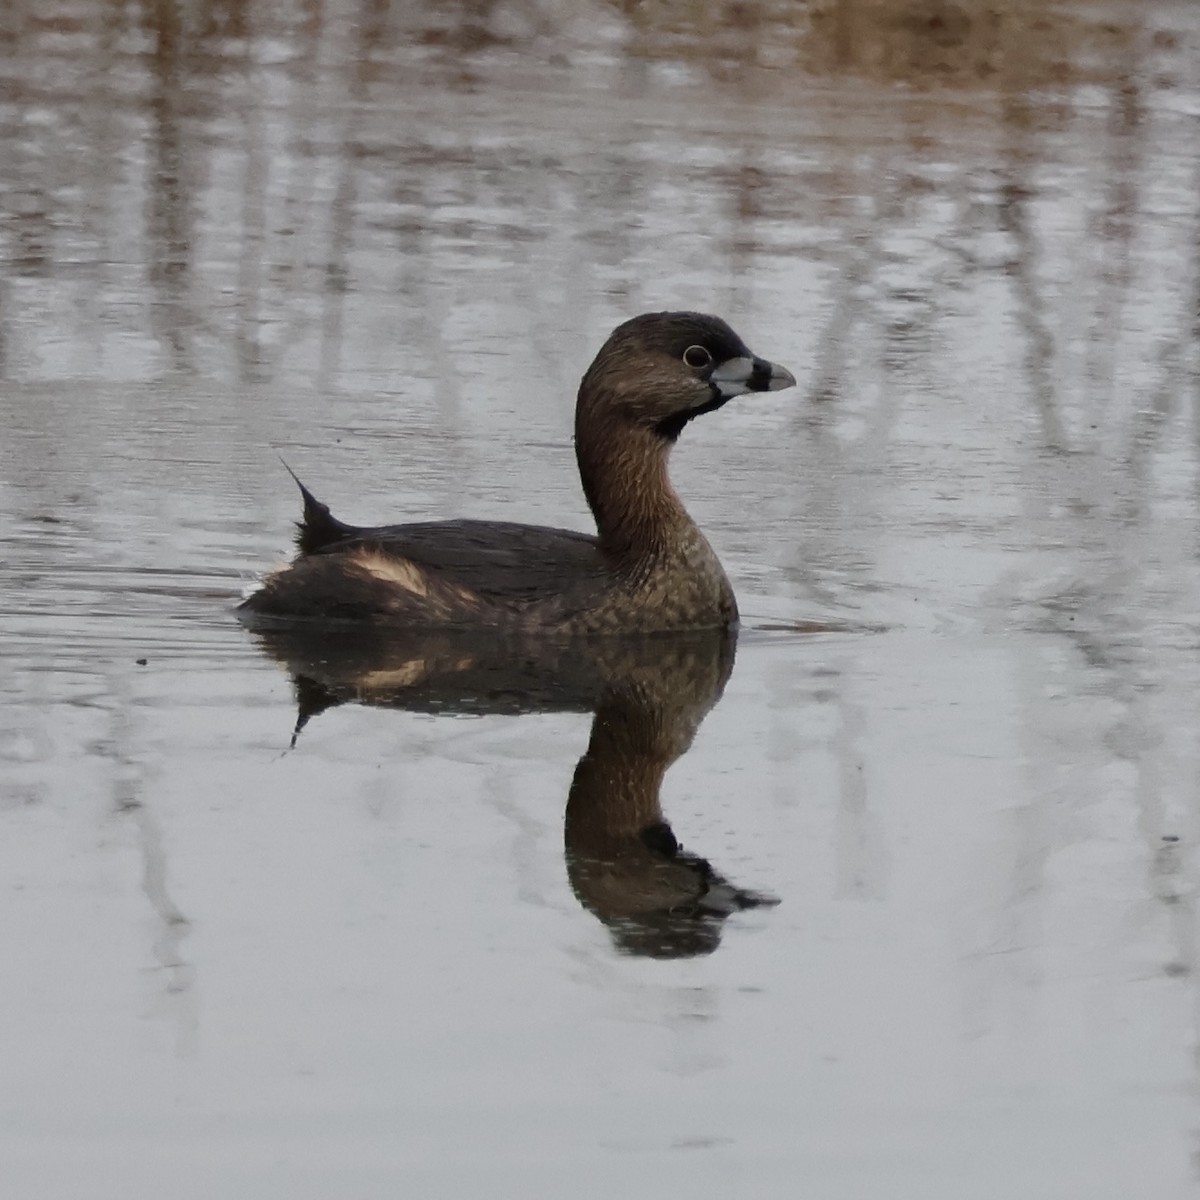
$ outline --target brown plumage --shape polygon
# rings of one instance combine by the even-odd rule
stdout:
[[[736,601],[717,557],[671,487],[666,469],[670,448],[687,422],[748,391],[780,390],[796,382],[787,370],[756,357],[720,318],[685,312],[644,314],[615,329],[582,380],[576,407],[575,444],[582,485],[597,525],[597,535],[503,522],[463,520],[359,528],[341,522],[301,484],[305,512],[297,534],[298,555],[291,565],[271,575],[240,607],[249,621],[353,620],[405,626],[480,626],[524,632],[601,633],[648,632],[729,625],[737,620]]]

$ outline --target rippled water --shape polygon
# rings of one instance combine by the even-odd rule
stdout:
[[[417,8],[347,0],[189,5],[17,0],[0,11],[0,935],[8,968],[0,995],[0,1172],[20,1197],[597,1196],[1178,1197],[1194,1194],[1200,1113],[1196,927],[1200,696],[1200,137],[1200,18],[1191,6],[843,0],[739,5],[476,3]],[[298,501],[279,454],[349,521],[479,515],[587,527],[569,437],[576,380],[612,325],[662,306],[714,310],[801,380],[797,390],[743,401],[689,428],[674,457],[674,479],[727,565],[746,619],[737,646],[696,644],[659,655],[530,656],[516,679],[479,645],[307,648],[261,642],[235,623],[232,605],[260,570],[285,558]]]

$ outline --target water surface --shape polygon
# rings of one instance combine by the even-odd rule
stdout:
[[[1189,6],[835,0],[799,5],[450,4],[434,15],[352,0],[133,6],[96,0],[15,0],[0,16],[0,935],[9,967],[0,996],[0,1169],[21,1197],[630,1196],[1117,1198],[1192,1196],[1199,1117],[1195,919],[1200,646],[1198,391],[1200,20]],[[574,386],[608,329],[632,313],[671,306],[714,310],[801,380],[795,391],[744,400],[686,431],[673,477],[730,570],[746,619],[738,644],[643,661],[557,663],[480,704],[463,680],[487,655],[403,647],[375,677],[274,653],[235,623],[231,608],[258,571],[285,558],[298,504],[280,454],[348,521],[478,515],[587,528],[569,437]],[[581,756],[631,767],[626,808],[593,799]],[[625,740],[596,747],[596,706]]]

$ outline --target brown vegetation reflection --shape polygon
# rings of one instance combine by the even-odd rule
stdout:
[[[727,631],[620,640],[508,642],[453,633],[314,632],[292,629],[258,630],[261,643],[292,675],[299,707],[296,734],[318,713],[345,702],[446,715],[594,711],[589,743],[576,768],[567,799],[565,817],[565,858],[569,880],[578,900],[607,926],[619,950],[632,954],[672,959],[711,953],[719,945],[723,923],[733,912],[776,902],[774,898],[730,884],[706,859],[682,849],[662,811],[659,795],[666,771],[690,746],[701,721],[720,696],[733,665],[736,635]]]
[[[1178,160],[1169,138],[1140,150],[1150,88],[1162,96],[1195,80],[1185,36],[1148,4],[1100,16],[1093,5],[934,0],[711,0],[689,4],[597,2],[577,10],[518,0],[463,0],[429,10],[371,0],[205,1],[191,5],[12,1],[0,15],[0,314],[0,378],[91,376],[150,379],[184,371],[248,384],[275,380],[335,388],[397,365],[381,348],[423,346],[442,354],[448,310],[470,305],[451,284],[468,273],[483,295],[528,311],[528,337],[557,331],[564,310],[583,326],[596,292],[638,303],[648,246],[666,243],[688,269],[700,234],[713,270],[673,286],[707,292],[730,278],[744,291],[787,256],[810,264],[812,288],[785,318],[800,332],[816,329],[814,394],[858,387],[847,355],[877,347],[853,338],[854,327],[877,316],[885,355],[919,357],[956,326],[958,293],[977,295],[997,273],[1010,275],[1030,373],[1050,378],[1053,328],[1084,327],[1096,361],[1113,352],[1114,323],[1141,286],[1128,259],[1130,216],[1149,199],[1139,188]],[[1071,214],[1112,246],[1114,260],[1076,292],[1035,279],[1039,256],[1053,268],[1045,194],[1070,184],[1038,177],[1074,154],[1052,140],[1078,128],[1081,114],[1111,105],[1110,143],[1088,142],[1114,169],[1097,193],[1080,179]],[[707,88],[703,110],[653,111],[673,91],[645,74],[662,62]],[[561,129],[546,128],[543,104],[560,102]],[[1024,128],[1018,159],[1005,158],[1016,124]],[[454,407],[454,385],[441,380],[441,399]],[[676,214],[668,228],[653,219],[664,207]],[[1095,311],[1078,312],[1092,283]]]

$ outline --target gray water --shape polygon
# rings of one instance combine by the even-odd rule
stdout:
[[[1190,4],[839,0],[738,5],[508,2],[410,6],[336,0],[168,3],[10,0],[0,13],[0,702],[0,1178],[22,1200],[457,1197],[1173,1198],[1196,1194],[1200,1108],[1196,910],[1200,701],[1200,13]],[[673,458],[675,484],[726,563],[745,617],[731,676],[708,651],[686,661],[602,665],[606,680],[642,679],[637,702],[516,689],[505,713],[468,698],[406,703],[404,688],[466,661],[417,647],[333,674],[301,733],[288,661],[238,626],[232,606],[260,571],[286,559],[298,501],[279,454],[345,519],[364,523],[466,514],[587,528],[569,437],[575,382],[610,328],[628,315],[665,306],[714,310],[801,381],[795,391],[745,399],[689,427]],[[697,914],[695,864],[651,898],[662,870],[571,782],[592,730],[591,703],[626,703],[669,771],[642,795],[727,893],[767,902]],[[618,870],[598,881],[580,867],[586,839],[611,838]]]

